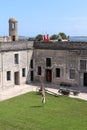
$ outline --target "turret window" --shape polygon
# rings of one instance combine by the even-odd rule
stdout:
[[[16,24],[12,23],[12,29],[15,29],[15,25]]]

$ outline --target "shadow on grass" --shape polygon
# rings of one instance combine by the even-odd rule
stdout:
[[[43,106],[41,105],[37,105],[39,106],[29,106],[32,108],[39,108]]]

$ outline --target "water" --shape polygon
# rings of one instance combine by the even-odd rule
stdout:
[[[77,42],[87,42],[87,36],[70,36],[70,41]],[[34,39],[32,36],[31,38],[24,36],[19,36],[19,39],[28,39],[33,40],[31,39],[35,40]]]
[[[87,42],[87,36],[70,36],[70,41],[83,42]]]

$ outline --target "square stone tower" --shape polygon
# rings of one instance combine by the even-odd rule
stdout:
[[[10,36],[12,41],[18,41],[18,21],[14,18],[10,18],[9,21],[9,36]]]

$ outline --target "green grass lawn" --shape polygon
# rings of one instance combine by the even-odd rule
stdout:
[[[0,102],[0,130],[87,130],[87,101],[79,100],[80,99],[75,99],[64,96],[62,96],[56,97],[52,95],[46,94],[46,102],[44,106],[42,105],[41,100],[41,95],[34,93],[36,92],[31,92],[11,99],[6,101]]]

